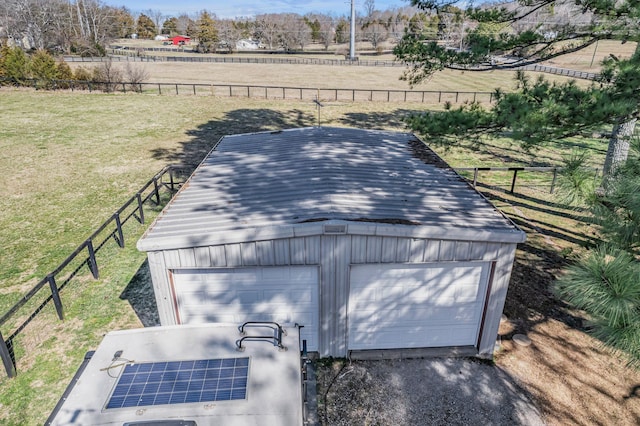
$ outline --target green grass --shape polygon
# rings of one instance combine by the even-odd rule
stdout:
[[[165,164],[185,164],[193,168],[222,136],[229,134],[316,125],[317,109],[312,102],[283,101],[187,96],[173,96],[36,92],[29,90],[0,89],[2,125],[0,129],[0,186],[6,189],[0,201],[0,238],[4,247],[0,260],[0,311],[4,311],[54,268]],[[19,377],[9,380],[0,373],[0,424],[41,424],[46,418],[87,351],[96,347],[104,333],[115,329],[142,326],[130,302],[121,296],[145,259],[145,254],[137,251],[134,243],[145,229],[131,221],[127,226],[127,246],[120,250],[114,242],[107,244],[99,254],[100,280],[93,280],[85,268],[61,293],[66,315],[64,322],[58,321],[51,303],[18,336],[14,342]],[[547,146],[534,153],[523,152],[506,141],[497,140],[474,146],[463,144],[438,151],[455,167],[489,165],[553,165],[558,163],[565,148],[558,145]],[[412,110],[426,108],[423,104],[327,102],[321,112],[321,124],[376,129],[405,130],[401,118]],[[604,147],[593,141],[583,141],[599,161],[604,157]],[[20,311],[18,319],[23,318],[40,302],[41,297]],[[12,330],[5,325],[1,330],[6,338]]]

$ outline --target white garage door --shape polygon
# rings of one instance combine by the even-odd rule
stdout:
[[[301,331],[302,339],[306,339],[309,351],[317,351],[318,339],[318,267],[293,266],[289,267],[268,267],[221,269],[182,269],[173,271],[173,287],[179,324],[208,323],[231,323],[239,325],[247,321],[267,321],[292,326],[297,323],[305,326]]]
[[[416,265],[398,264],[353,265],[350,272],[350,294],[348,310],[349,332],[349,349],[379,349],[433,347],[476,345],[486,296],[490,264],[485,262],[452,262],[448,263]]]

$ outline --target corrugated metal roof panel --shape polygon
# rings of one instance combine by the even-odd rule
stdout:
[[[396,226],[398,235],[423,235],[427,226],[433,230],[450,230],[442,235],[464,235],[465,229],[471,239],[494,235],[493,240],[515,242],[524,240],[524,233],[502,215],[412,134],[339,128],[306,128],[278,132],[225,136],[202,163],[165,210],[137,244],[142,251],[184,247],[216,241],[216,234],[221,242],[241,241],[259,235],[279,235],[293,235],[296,228],[309,222],[327,220],[370,222],[386,228],[383,233],[388,236]]]

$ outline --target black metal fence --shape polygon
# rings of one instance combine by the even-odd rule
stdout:
[[[494,92],[446,91],[418,91],[383,89],[355,89],[337,88],[325,89],[297,87],[254,85],[221,84],[153,83],[107,82],[92,81],[26,79],[20,82],[0,78],[1,83],[33,87],[35,89],[83,91],[118,92],[125,93],[132,92],[148,94],[167,95],[215,96],[222,97],[240,97],[256,99],[293,100],[309,100],[355,102],[397,102],[439,104],[448,102],[454,104],[469,102],[492,103],[494,99]]]
[[[541,188],[549,188],[549,193],[554,193],[559,173],[562,171],[562,167],[471,167],[469,168],[455,168],[454,170],[463,177],[469,180],[474,188],[477,186],[481,173],[485,178],[488,173],[494,174],[494,180],[486,179],[485,183],[498,187],[509,188],[509,193],[514,194],[519,175],[522,179],[522,174],[528,174],[525,185],[526,187]],[[601,170],[593,167],[594,179],[597,179]]]
[[[16,374],[16,354],[14,348],[13,341],[35,318],[49,303],[53,302],[57,315],[60,320],[64,319],[64,307],[60,291],[67,286],[86,266],[95,280],[100,275],[98,261],[96,255],[109,241],[115,241],[120,248],[125,248],[125,238],[124,225],[129,221],[134,219],[141,224],[145,224],[145,204],[152,203],[157,206],[161,204],[161,196],[163,192],[172,194],[184,181],[187,171],[176,166],[167,166],[150,179],[146,184],[70,254],[64,261],[30,290],[14,305],[0,317],[0,327],[4,326],[13,318],[17,324],[12,324],[13,328],[6,339],[0,334],[0,357],[8,376],[13,378]],[[37,295],[45,298],[41,301],[37,302],[35,308],[28,308],[26,316],[23,307]]]

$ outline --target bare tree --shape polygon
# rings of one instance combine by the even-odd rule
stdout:
[[[262,41],[272,50],[277,46],[282,31],[281,24],[282,20],[280,14],[263,14],[256,16],[256,36]]]
[[[125,81],[128,82],[132,90],[139,92],[142,92],[142,83],[149,78],[149,73],[143,65],[135,64],[130,63],[132,62],[127,62],[125,66],[124,75]]]
[[[378,47],[380,43],[386,40],[387,36],[387,29],[385,25],[385,21],[382,16],[380,12],[374,11],[372,15],[366,20],[362,27],[363,38],[371,43],[375,50]]]
[[[219,32],[220,45],[230,53],[232,53],[236,48],[238,42],[243,38],[242,33],[243,29],[239,27],[236,21],[228,19],[224,19],[217,22],[218,34]]]
[[[154,23],[157,32],[159,32],[165,19],[165,15],[159,10],[154,10],[150,9],[144,12]]]

